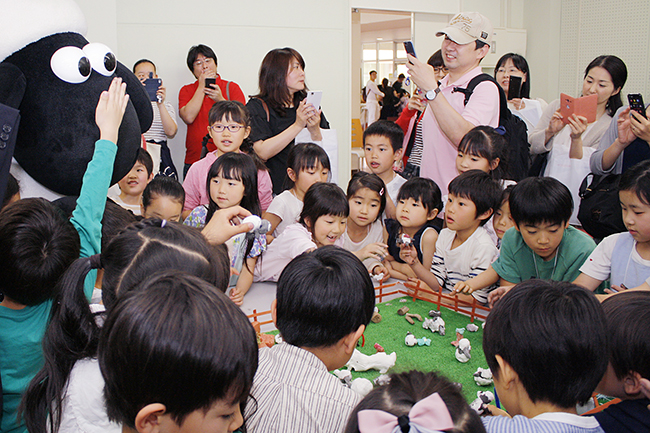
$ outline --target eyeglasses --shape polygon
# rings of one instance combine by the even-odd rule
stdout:
[[[436,73],[444,72],[447,73],[448,71],[449,70],[445,67],[439,66],[440,67],[435,67],[433,68]]]
[[[207,64],[214,62],[215,61],[211,58],[206,58],[203,60],[197,60],[192,64],[196,67],[201,67],[204,63]]]
[[[215,133],[221,133],[225,130],[223,129],[228,129],[230,133],[234,133],[238,132],[241,128],[245,128],[241,125],[218,125],[216,124],[210,127]]]

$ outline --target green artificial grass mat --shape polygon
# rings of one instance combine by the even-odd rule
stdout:
[[[482,322],[476,318],[474,323],[480,328],[476,333],[465,330],[464,336],[471,342],[471,359],[466,363],[461,363],[455,359],[455,347],[450,343],[456,340],[456,328],[464,328],[471,322],[469,317],[441,306],[442,317],[445,321],[446,335],[442,336],[422,327],[422,322],[417,321],[412,325],[406,321],[405,317],[397,314],[397,310],[405,306],[409,307],[409,313],[420,314],[423,319],[429,318],[429,310],[436,309],[436,305],[426,301],[403,297],[377,305],[382,318],[380,323],[370,323],[365,332],[365,347],[357,347],[359,351],[367,355],[375,354],[374,344],[379,343],[388,354],[396,351],[397,357],[395,365],[387,373],[398,373],[415,369],[426,372],[431,371],[438,371],[452,381],[462,384],[462,391],[468,402],[475,400],[477,391],[493,391],[493,385],[479,386],[474,382],[473,374],[479,367],[488,368],[482,348],[482,339],[483,335]],[[418,339],[425,337],[431,339],[431,346],[406,346],[404,341],[408,330]],[[352,371],[353,379],[361,377],[372,380],[381,375],[376,369],[363,372]]]

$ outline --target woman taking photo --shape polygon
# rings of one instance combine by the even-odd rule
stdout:
[[[305,84],[304,60],[296,50],[287,47],[270,51],[263,59],[259,74],[259,94],[251,97],[247,104],[251,117],[251,131],[250,138],[253,142],[256,154],[266,162],[273,184],[273,192],[277,195],[285,189],[285,183],[288,153],[297,135],[305,128],[309,130],[312,141],[319,143],[322,139],[321,128],[329,130],[329,124],[318,108],[306,103],[307,88]]]
[[[530,99],[530,91],[531,83],[529,66],[525,58],[519,54],[511,53],[507,53],[500,58],[495,66],[494,77],[504,91],[507,97],[509,96],[510,78],[512,76],[521,77],[521,83],[519,93],[517,98],[508,99],[508,108],[516,115],[526,122],[527,126],[529,132],[533,130],[541,118],[542,112],[548,104],[542,99]]]
[[[578,190],[583,179],[590,172],[589,163],[590,157],[599,146],[600,141],[608,127],[616,110],[622,106],[620,93],[627,77],[627,70],[623,61],[615,56],[599,56],[588,65],[585,71],[582,89],[582,96],[597,94],[596,122],[588,123],[585,117],[573,114],[564,124],[560,109],[560,101],[556,100],[549,104],[536,127],[529,135],[532,154],[539,154],[549,152],[543,175],[553,177],[563,182],[573,194],[574,203],[579,203]],[[579,206],[576,204],[570,223],[578,225],[577,214]]]

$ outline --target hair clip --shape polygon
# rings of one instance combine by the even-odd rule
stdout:
[[[496,127],[498,128],[494,128],[494,131],[498,134],[502,136],[504,136],[505,135],[507,131],[506,131],[505,127],[501,126]]]
[[[381,197],[384,193],[384,188],[382,188],[379,193],[379,194]]]
[[[166,226],[167,222],[167,220],[163,219],[161,223],[161,226],[159,227],[164,228]]]
[[[454,424],[448,409],[445,403],[438,393],[434,393],[416,403],[411,409],[408,415],[402,415],[398,417],[382,410],[362,410],[357,413],[359,429],[360,433],[392,433],[396,432],[409,433],[419,433],[450,430],[454,428]]]

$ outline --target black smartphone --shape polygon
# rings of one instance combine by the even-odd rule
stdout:
[[[413,45],[412,41],[405,41],[403,42],[406,52],[414,57],[417,57],[414,49],[414,45]]]
[[[211,83],[212,85],[216,84],[216,78],[206,78],[205,81],[205,87],[208,88],[212,88]]]
[[[641,94],[628,94],[628,99],[629,105],[632,110],[636,111],[640,114],[647,119],[645,105],[643,101],[643,98]]]
[[[509,85],[507,99],[510,100],[517,98],[521,98],[521,93],[522,77],[518,76],[510,76],[509,81]]]
[[[144,85],[148,95],[149,95],[150,101],[157,102],[158,100],[157,96],[157,92],[162,82],[162,80],[158,78],[148,78],[144,80]]]

